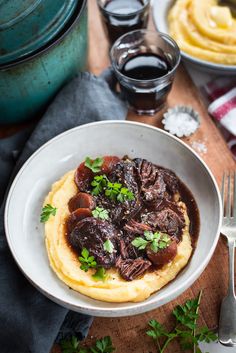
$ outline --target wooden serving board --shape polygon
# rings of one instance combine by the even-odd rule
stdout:
[[[150,339],[145,334],[147,327],[147,323],[152,317],[169,326],[171,321],[171,311],[178,304],[183,302],[189,298],[195,297],[201,289],[205,292],[202,299],[200,314],[202,324],[206,324],[211,328],[216,328],[218,323],[219,310],[221,301],[227,290],[228,266],[227,267],[228,255],[227,248],[224,241],[221,237],[215,252],[207,268],[201,276],[192,286],[192,287],[174,301],[148,313],[132,317],[116,318],[95,318],[86,341],[88,344],[95,339],[107,335],[111,336],[118,353],[147,353],[155,352],[155,348]],[[202,153],[201,156],[210,168],[219,183],[221,179],[223,171],[232,170],[236,170],[236,164],[224,140],[219,131],[209,116],[201,98],[200,94],[187,73],[184,67],[180,66],[171,92],[168,99],[168,106],[170,107],[181,104],[186,105],[190,105],[199,112],[201,119],[201,125],[197,132],[191,137],[183,139],[187,144],[191,145],[194,141],[204,143],[207,149],[207,153]],[[95,0],[89,0],[89,31],[90,35],[89,70],[95,74],[99,74],[110,65],[108,54],[108,44],[104,35],[97,7]],[[160,113],[155,117],[138,117],[135,113],[129,112],[127,119],[146,123],[158,127],[162,127]],[[180,352],[179,347],[165,351],[171,353]],[[150,21],[150,28],[153,27],[152,21]]]

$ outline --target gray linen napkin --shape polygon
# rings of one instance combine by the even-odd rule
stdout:
[[[0,339],[0,353],[48,353],[55,339],[59,340],[69,335],[76,335],[81,339],[86,336],[92,321],[91,317],[68,311],[49,300],[36,290],[25,278],[18,269],[10,253],[5,236],[3,222],[3,216],[4,206],[2,205],[0,212]],[[10,174],[15,175],[24,162],[34,151],[51,138],[64,131],[79,125],[95,121],[119,119],[124,119],[127,113],[127,106],[112,90],[112,80],[108,83],[109,73],[100,78],[88,73],[82,73],[62,90],[57,96],[30,136],[30,129],[7,139],[0,140],[0,199],[10,178]],[[19,153],[28,137],[29,137],[17,161],[12,174],[12,169],[15,163],[15,158]]]

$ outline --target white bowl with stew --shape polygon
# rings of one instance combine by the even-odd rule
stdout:
[[[216,182],[210,170],[198,155],[182,141],[162,130],[144,124],[124,121],[105,121],[84,125],[67,131],[59,135],[45,144],[30,157],[18,173],[12,185],[7,198],[5,213],[5,226],[7,238],[12,254],[20,269],[32,284],[46,296],[57,303],[69,309],[83,313],[98,316],[115,317],[139,314],[156,308],[174,299],[191,286],[205,269],[214,252],[219,236],[222,214],[220,195]],[[104,302],[92,299],[70,289],[58,279],[50,267],[44,241],[44,227],[40,222],[40,216],[43,200],[51,188],[52,184],[68,171],[77,167],[87,156],[93,157],[106,155],[116,155],[120,157],[127,155],[132,158],[138,157],[146,159],[158,165],[172,169],[191,191],[198,205],[200,216],[200,231],[196,248],[189,262],[176,278],[159,291],[153,294],[146,301],[135,303],[127,302],[122,304]]]

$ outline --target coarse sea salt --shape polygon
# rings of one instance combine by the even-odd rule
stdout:
[[[191,147],[200,154],[206,154],[207,152],[207,148],[206,144],[202,141],[198,140],[200,141],[194,141],[191,143]]]
[[[169,131],[170,133],[179,137],[188,136],[189,136],[195,132],[199,126],[199,120],[198,113],[194,111],[191,107],[179,106],[176,107],[172,109],[170,109],[164,114],[164,118],[162,121],[165,130]]]

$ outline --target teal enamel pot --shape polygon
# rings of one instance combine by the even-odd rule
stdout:
[[[47,106],[61,87],[82,71],[86,70],[88,37],[87,32],[87,0],[78,0],[76,7],[70,19],[59,33],[49,42],[27,56],[2,65],[0,65],[0,123],[3,124],[15,123],[35,118],[44,112]]]

